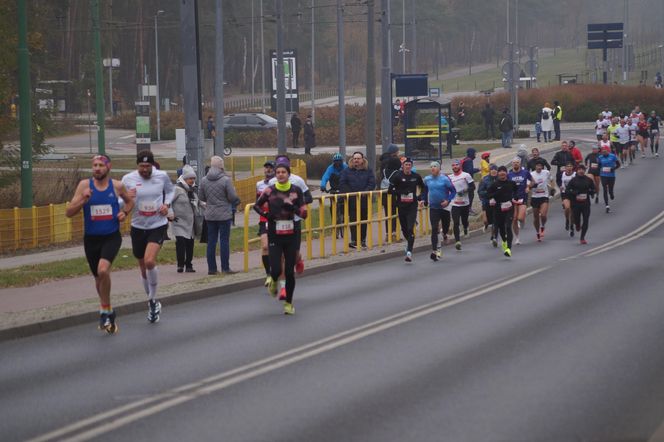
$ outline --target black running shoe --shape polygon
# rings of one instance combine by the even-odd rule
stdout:
[[[116,314],[113,310],[111,313],[100,313],[100,320],[99,329],[105,331],[109,334],[114,334],[118,329],[118,328],[115,322]]]
[[[150,300],[149,303],[149,309],[147,317],[149,322],[151,323],[155,323],[159,321],[160,317],[161,309],[161,303],[157,300]]]

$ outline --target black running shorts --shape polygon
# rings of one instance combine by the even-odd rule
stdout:
[[[143,259],[147,245],[150,242],[159,244],[161,246],[165,240],[168,226],[164,225],[153,229],[146,230],[133,227],[131,229],[132,251],[134,256],[138,259]]]
[[[84,235],[84,251],[91,271],[94,276],[98,276],[97,272],[99,263],[102,258],[112,263],[117,255],[122,243],[122,237],[119,231],[108,235]]]
[[[548,203],[550,198],[546,197],[539,197],[537,198],[531,198],[530,201],[530,206],[534,208],[540,208],[543,203]]]

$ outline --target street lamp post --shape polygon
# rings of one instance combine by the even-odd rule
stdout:
[[[156,100],[157,122],[157,140],[160,141],[160,102],[159,79],[159,65],[158,52],[159,48],[158,43],[158,21],[157,19],[159,15],[164,13],[164,10],[158,10],[154,16],[155,45],[155,65],[156,87]]]

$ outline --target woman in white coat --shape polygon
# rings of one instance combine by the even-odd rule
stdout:
[[[551,134],[554,129],[553,118],[553,110],[550,106],[550,103],[546,102],[541,112],[542,116],[540,121],[541,125],[541,129],[544,136],[544,142],[551,142]]]
[[[199,211],[199,201],[194,188],[196,174],[191,166],[185,165],[182,170],[182,175],[179,177],[175,186],[175,193],[171,204],[172,216],[172,232],[176,239],[176,248],[177,270],[178,273],[185,271],[189,273],[195,272],[192,265],[194,246],[196,215]]]

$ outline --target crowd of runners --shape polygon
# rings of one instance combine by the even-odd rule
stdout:
[[[580,243],[586,245],[592,201],[599,205],[600,192],[608,214],[615,195],[616,170],[633,163],[639,154],[645,158],[649,146],[652,157],[658,157],[661,120],[654,111],[647,117],[637,107],[628,115],[614,116],[607,108],[599,115],[596,124],[597,143],[585,158],[573,141],[563,141],[549,164],[534,147],[529,156],[523,146],[508,166],[492,164],[489,151],[482,153],[480,168],[474,168],[475,150],[469,149],[465,158],[451,161],[452,174],[444,174],[438,161],[430,162],[430,173],[423,177],[414,170],[412,158],[399,156],[398,146],[391,145],[381,159],[378,188],[385,191],[382,196],[384,209],[391,198],[406,243],[405,262],[412,263],[418,210],[427,206],[431,230],[431,261],[441,260],[443,245],[450,243],[450,229],[456,251],[462,251],[461,238],[469,235],[469,220],[476,191],[482,207],[481,217],[492,247],[499,248],[504,256],[511,257],[513,245],[521,244],[521,232],[526,223],[527,207],[531,207],[535,241],[542,242],[545,238],[550,205],[558,195],[562,204],[565,229],[572,238],[578,234]],[[155,159],[149,150],[137,154],[137,170],[127,174],[119,181],[110,179],[111,161],[107,155],[96,155],[92,160],[92,177],[80,182],[65,214],[71,217],[84,210],[84,248],[100,301],[99,328],[111,334],[117,331],[116,316],[110,301],[112,263],[121,246],[120,223],[131,214],[132,252],[138,262],[141,284],[148,298],[148,322],[154,323],[160,320],[161,305],[156,296],[158,287],[157,257],[165,239],[175,188],[168,175],[155,167]],[[262,263],[266,274],[265,285],[269,294],[283,302],[283,314],[294,315],[293,299],[297,274],[305,270],[300,251],[302,222],[313,199],[305,180],[291,172],[289,157],[278,156],[264,164],[264,178],[257,183],[254,209],[259,215]],[[354,152],[350,167],[344,165],[341,155],[335,156],[321,183],[323,191],[328,183],[341,182],[348,186],[376,188],[373,174],[366,171],[366,160],[361,152]],[[366,230],[362,229],[361,238],[352,238],[364,245]],[[365,201],[361,199],[361,218],[365,220]],[[386,220],[386,233],[391,222],[393,232],[397,220]],[[474,174],[481,174],[477,187]]]

